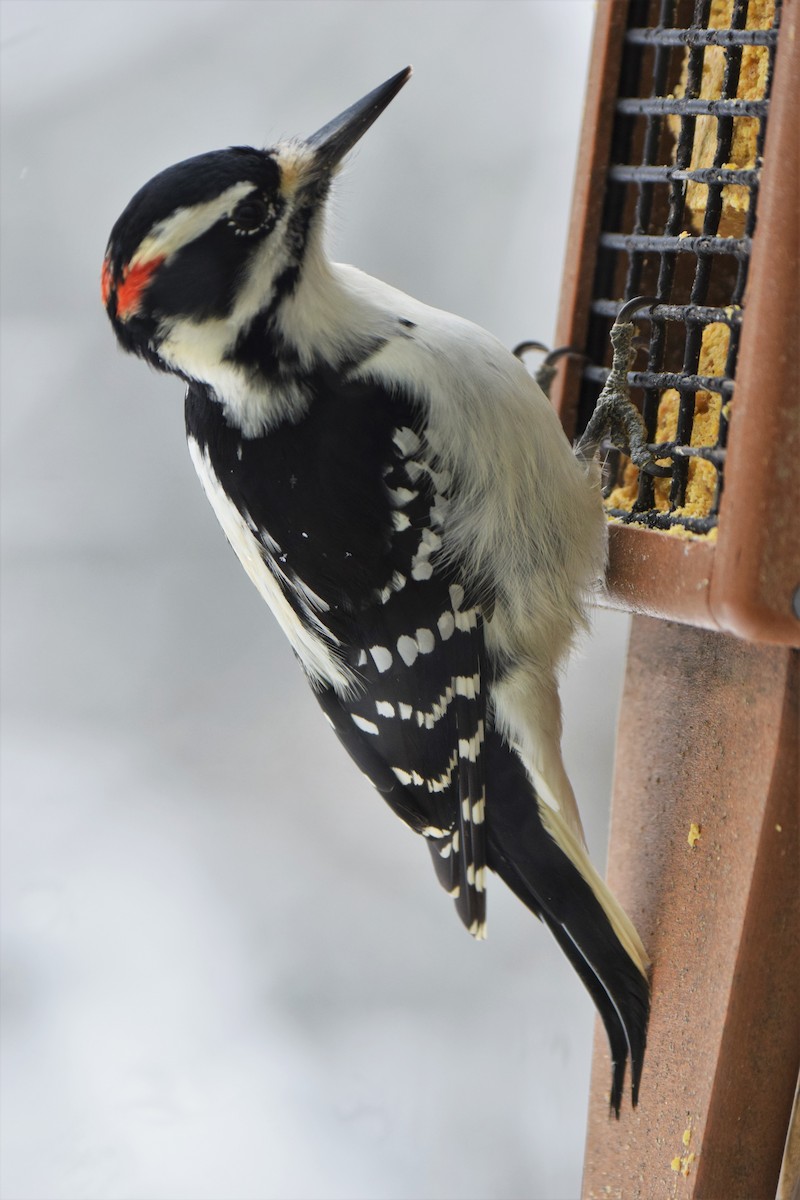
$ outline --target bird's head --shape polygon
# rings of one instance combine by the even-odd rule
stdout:
[[[412,72],[409,67],[388,80],[308,138],[283,142],[271,149],[236,147],[195,156],[160,172],[137,192],[112,229],[102,269],[102,299],[120,344],[160,368],[191,376],[195,373],[182,359],[192,359],[192,341],[218,342],[220,355],[230,352],[230,337],[240,337],[260,312],[268,317],[297,285],[332,177],[342,160],[404,85]]]

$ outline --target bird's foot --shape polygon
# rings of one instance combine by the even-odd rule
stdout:
[[[652,297],[635,297],[621,307],[610,334],[613,352],[612,367],[593,414],[575,448],[577,454],[584,462],[592,459],[603,441],[607,438],[613,446],[627,454],[640,470],[657,477],[668,477],[671,473],[670,468],[658,464],[648,443],[646,429],[641,415],[630,399],[630,390],[627,377],[635,354],[636,325],[632,319],[634,313],[643,308],[652,308],[658,301]]]
[[[551,351],[543,343],[536,341],[524,341],[515,347],[513,351],[515,356],[522,359],[525,354],[531,351],[540,351],[545,353],[545,357],[533,375],[535,381],[549,400],[551,386],[556,373],[558,360],[565,356],[584,357],[581,353],[571,346],[560,347]]]

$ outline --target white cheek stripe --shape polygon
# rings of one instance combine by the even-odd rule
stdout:
[[[252,182],[243,181],[233,185],[211,200],[185,208],[178,208],[169,216],[157,224],[137,248],[128,265],[132,267],[156,258],[167,258],[186,245],[200,237],[222,219],[230,214],[240,200],[257,189]]]
[[[247,521],[226,494],[211,465],[207,450],[203,451],[195,439],[188,437],[188,446],[190,455],[207,497],[228,540],[251,580],[272,611],[307,673],[313,680],[329,684],[341,695],[351,694],[355,684],[354,677],[325,641],[302,622],[286,598],[276,577],[268,568],[263,557],[263,548],[249,527]]]

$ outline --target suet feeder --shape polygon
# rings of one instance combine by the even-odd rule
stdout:
[[[609,329],[622,302],[642,293],[658,298],[650,313],[637,319],[642,342],[628,378],[665,479],[641,474],[615,450],[605,464],[610,543],[606,603],[634,613],[619,731],[609,858],[609,881],[637,925],[653,960],[653,1015],[639,1107],[608,1128],[605,1049],[597,1040],[584,1181],[586,1196],[772,1197],[793,1187],[790,1118],[800,1059],[800,875],[798,840],[798,719],[800,620],[799,202],[800,33],[796,0],[606,0],[598,6],[557,340],[582,352],[562,367],[552,394],[571,437],[584,430],[610,366]]]

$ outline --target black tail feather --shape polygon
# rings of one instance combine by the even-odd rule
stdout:
[[[528,908],[545,921],[590,994],[606,1029],[612,1061],[610,1106],[619,1117],[628,1059],[631,1066],[631,1095],[634,1106],[637,1102],[644,1058],[650,1001],[648,980],[626,949],[587,879],[542,824],[534,791],[518,757],[497,741],[490,748],[493,760],[487,776],[496,782],[488,809],[489,865]]]
[[[637,1104],[644,1057],[649,1009],[649,990],[647,982],[625,953],[621,951],[622,961],[615,964],[605,959],[600,967],[587,957],[565,928],[559,925],[544,914],[545,921],[592,997],[606,1031],[612,1063],[612,1078],[609,1105],[619,1119],[627,1061],[631,1064],[631,1096],[633,1107]]]
[[[565,926],[540,905],[534,893],[513,865],[506,860],[498,871],[506,884],[525,905],[544,921],[590,994],[606,1031],[612,1063],[612,1080],[610,1094],[610,1107],[619,1118],[624,1085],[627,1061],[631,1060],[632,1102],[636,1106],[643,1063],[649,1007],[647,982],[619,945],[611,947],[606,943],[600,952],[603,956],[603,967],[596,967]],[[492,862],[494,869],[498,870],[497,862]],[[615,936],[609,927],[609,937]],[[606,983],[599,972],[611,983]]]

